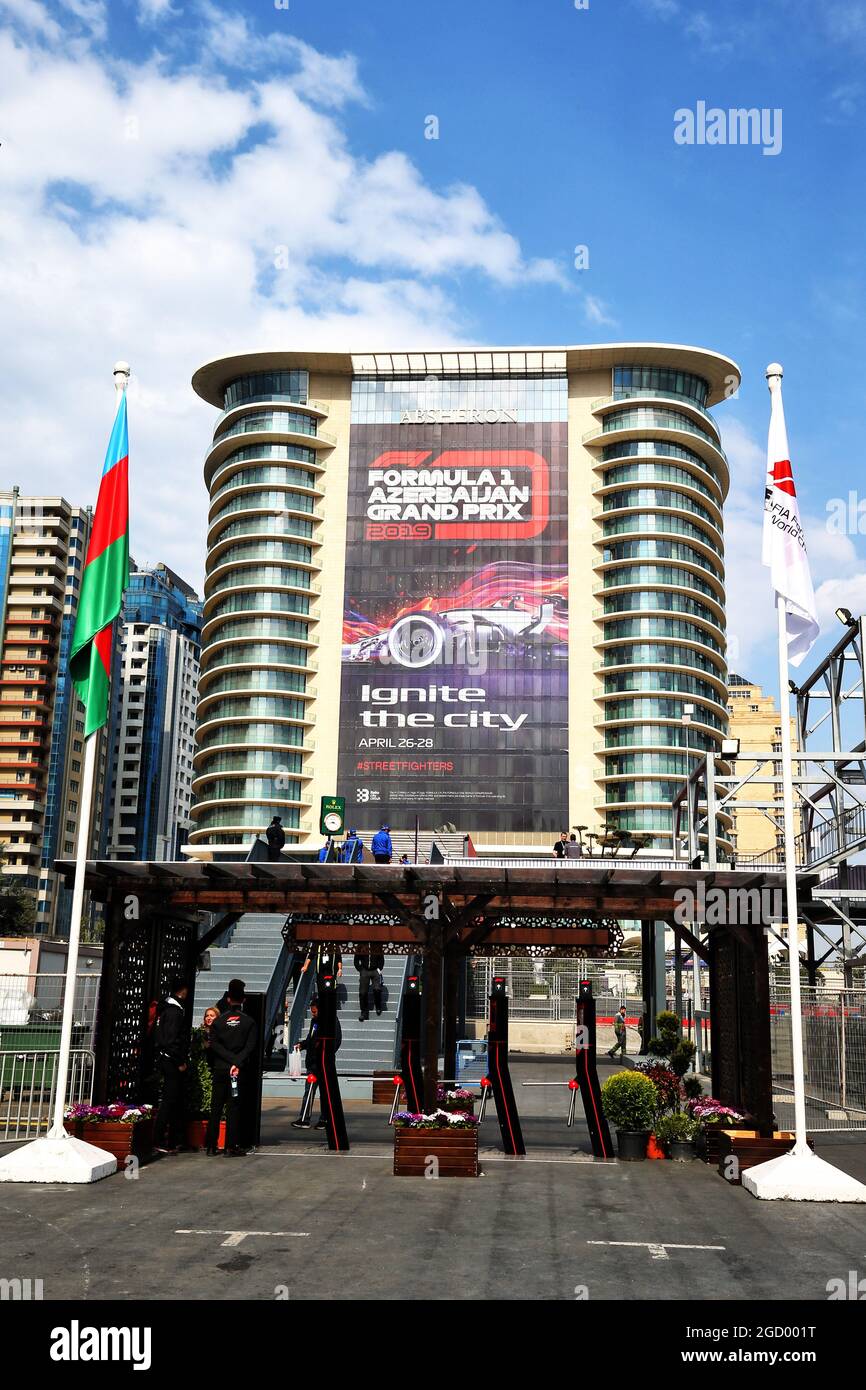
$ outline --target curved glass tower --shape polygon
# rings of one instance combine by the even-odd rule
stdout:
[[[247,372],[227,381],[204,471],[210,497],[194,786],[195,804],[190,842],[220,846],[247,842],[280,814],[289,844],[298,839],[309,773],[311,678],[316,668],[313,605],[318,593],[323,458],[333,443],[321,426],[328,408],[308,399],[308,372],[297,369]]]
[[[318,847],[320,797],[345,796],[348,823],[369,834],[385,819],[396,829],[453,825],[480,847],[546,845],[574,826],[621,844],[671,850],[671,803],[705,750],[718,750],[728,729],[723,508],[730,480],[713,409],[736,390],[740,373],[730,358],[706,349],[650,342],[558,347],[360,353],[280,350],[217,359],[195,372],[193,388],[219,412],[204,467],[210,502],[190,847],[238,855],[279,814],[290,846]]]
[[[692,766],[706,750],[717,750],[727,727],[723,504],[729,485],[728,467],[717,426],[706,408],[711,384],[699,374],[658,364],[632,365],[626,356],[613,367],[610,395],[591,405],[600,425],[583,440],[595,456],[596,592],[601,600],[596,644],[601,743],[604,752],[603,791],[596,801],[607,827],[641,837],[651,846],[670,846],[670,804]]]

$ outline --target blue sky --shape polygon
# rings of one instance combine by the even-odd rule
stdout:
[[[727,523],[732,665],[774,688],[771,597],[758,559],[768,399],[763,373],[770,359],[783,361],[789,434],[824,629],[818,652],[841,631],[831,613],[841,603],[857,611],[866,603],[866,545],[851,514],[841,534],[827,528],[828,504],[862,488],[864,156],[866,5],[863,0],[724,0],[705,8],[680,0],[594,0],[582,11],[570,0],[440,0],[439,4],[289,0],[289,5],[132,0],[69,0],[60,8],[29,0],[0,0],[0,245],[4,415],[10,447],[0,483],[63,491],[75,503],[93,499],[111,404],[110,368],[116,357],[130,358],[136,376],[131,398],[133,549],[138,559],[162,559],[201,584],[206,501],[200,471],[212,415],[188,390],[198,362],[240,347],[665,340],[715,347],[739,361],[745,378],[739,397],[718,411],[734,473]],[[711,107],[780,108],[782,152],[766,157],[758,146],[680,146],[674,142],[674,112],[702,101]],[[589,270],[572,265],[578,244],[589,246]],[[289,269],[274,271],[274,248],[284,246]],[[439,139],[424,139],[429,116],[439,120]]]

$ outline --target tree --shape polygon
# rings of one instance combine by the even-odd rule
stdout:
[[[33,934],[36,918],[35,902],[32,892],[22,886],[14,875],[0,872],[0,936],[24,936]],[[7,856],[7,846],[0,843],[0,869],[5,864]]]

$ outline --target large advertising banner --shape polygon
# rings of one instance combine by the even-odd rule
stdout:
[[[405,411],[398,423],[353,424],[351,434],[338,790],[347,797],[347,820],[411,829],[417,812],[421,827],[503,832],[557,831],[567,824],[568,790],[567,741],[567,424],[558,408],[555,419],[520,422],[517,410]]]

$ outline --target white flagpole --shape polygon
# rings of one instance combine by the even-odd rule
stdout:
[[[53,1119],[47,1134],[14,1150],[0,1160],[0,1182],[61,1183],[90,1183],[115,1172],[117,1165],[114,1155],[68,1134],[63,1123],[69,1074],[81,925],[91,824],[99,729],[85,740],[71,917],[67,954],[60,1044],[55,1077]],[[128,384],[131,369],[126,363],[118,362],[113,371],[117,406]]]
[[[782,767],[785,870],[790,986],[791,1032],[795,1119],[795,1154],[809,1156],[806,1135],[805,1090],[799,952],[792,763],[790,732],[788,656],[785,598],[777,594]]]
[[[96,765],[96,752],[99,735],[98,730],[87,738],[85,742],[76,861],[66,968],[60,1046],[55,1086],[53,1122],[48,1132],[48,1138],[65,1138],[64,1116],[69,1069],[79,953],[80,931],[84,895],[86,867],[91,833],[91,815]]]
[[[798,923],[789,683],[789,639],[787,601],[782,586],[792,583],[791,573],[772,574],[776,591],[778,627],[785,878],[789,952],[792,1059],[795,1114],[795,1143],[778,1157],[753,1166],[742,1173],[742,1187],[759,1199],[866,1203],[866,1186],[810,1151],[807,1141]],[[796,591],[809,602],[801,610],[794,599],[792,612],[800,619],[814,619],[814,603],[808,571],[793,576]],[[768,445],[768,484],[777,464],[786,463],[790,470],[790,460],[775,452],[774,446],[782,447],[785,441],[773,427],[773,406]],[[782,368],[775,362],[765,372],[772,397],[781,388]],[[765,548],[764,561],[774,571],[772,547]],[[790,495],[794,498],[792,477],[789,473]],[[795,637],[799,643],[802,634],[795,631]]]
[[[85,887],[86,867],[91,836],[91,819],[96,766],[96,753],[100,729],[85,739],[84,760],[81,788],[80,811],[65,981],[59,1057],[56,1081],[53,1122],[47,1138],[65,1138],[64,1116],[69,1069],[79,953],[80,933]],[[130,372],[127,363],[117,363],[113,372],[117,405],[128,385]]]

